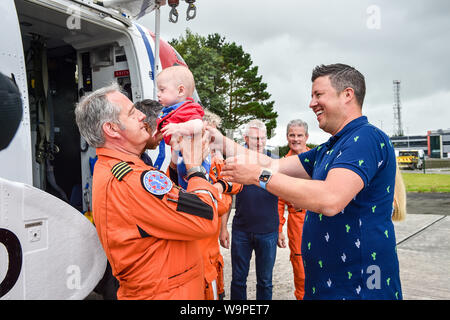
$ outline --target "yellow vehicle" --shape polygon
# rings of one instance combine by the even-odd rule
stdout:
[[[397,161],[400,169],[406,168],[413,169],[423,169],[424,154],[423,150],[398,150]]]

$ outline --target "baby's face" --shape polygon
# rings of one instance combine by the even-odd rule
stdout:
[[[180,85],[176,85],[173,81],[164,77],[157,77],[157,84],[158,92],[157,94],[159,103],[164,106],[169,106],[185,100],[185,98],[182,93],[180,89]]]

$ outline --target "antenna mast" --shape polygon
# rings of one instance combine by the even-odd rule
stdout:
[[[394,112],[394,134],[397,136],[402,136],[404,135],[402,127],[401,114],[400,92],[400,81],[398,80],[393,80],[394,100],[393,108]]]

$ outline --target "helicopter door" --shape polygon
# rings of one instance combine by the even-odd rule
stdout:
[[[1,11],[5,13],[0,21],[0,28],[4,31],[0,33],[0,41],[2,45],[1,49],[0,70],[3,74],[13,79],[20,90],[22,96],[23,108],[23,117],[15,136],[8,147],[0,152],[0,177],[7,179],[33,185],[32,162],[32,155],[29,110],[26,71],[18,17],[16,11],[15,5],[13,1],[1,1],[0,7]]]
[[[127,95],[129,99],[133,101],[131,81],[130,78],[130,72],[127,59],[124,48],[116,44],[112,44],[79,52],[79,70],[81,70],[79,81],[79,92],[80,96],[109,85],[113,82],[117,82]],[[91,212],[92,177],[95,164],[97,158],[95,148],[90,147],[82,137],[81,148],[82,191],[83,201],[83,212],[87,212],[88,217]]]

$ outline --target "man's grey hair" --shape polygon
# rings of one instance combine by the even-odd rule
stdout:
[[[134,104],[135,108],[143,113],[146,117],[144,121],[145,122],[154,130],[156,129],[156,121],[161,112],[161,111],[163,107],[158,101],[150,99],[146,99],[139,101]]]
[[[316,66],[312,73],[311,81],[313,82],[319,77],[325,76],[329,76],[331,84],[335,90],[339,93],[349,87],[353,89],[355,94],[356,99],[361,108],[363,104],[366,91],[365,80],[364,76],[360,72],[354,68],[350,66],[343,64],[339,64],[324,65]]]
[[[104,123],[109,122],[120,124],[119,117],[121,107],[114,104],[107,99],[107,94],[117,91],[122,92],[121,88],[116,82],[110,85],[97,90],[81,98],[80,102],[76,105],[75,112],[75,117],[80,133],[90,146],[97,148],[103,146],[105,142],[104,134],[102,127]]]
[[[261,120],[257,119],[253,119],[246,124],[244,132],[244,137],[245,137],[249,136],[249,132],[251,128],[255,128],[260,130],[264,132],[265,134],[267,133],[267,129],[266,126]]]
[[[288,135],[289,131],[291,127],[300,126],[298,127],[303,127],[305,131],[305,134],[308,135],[308,124],[304,121],[300,119],[293,119],[295,120],[291,120],[287,125],[286,135]]]

